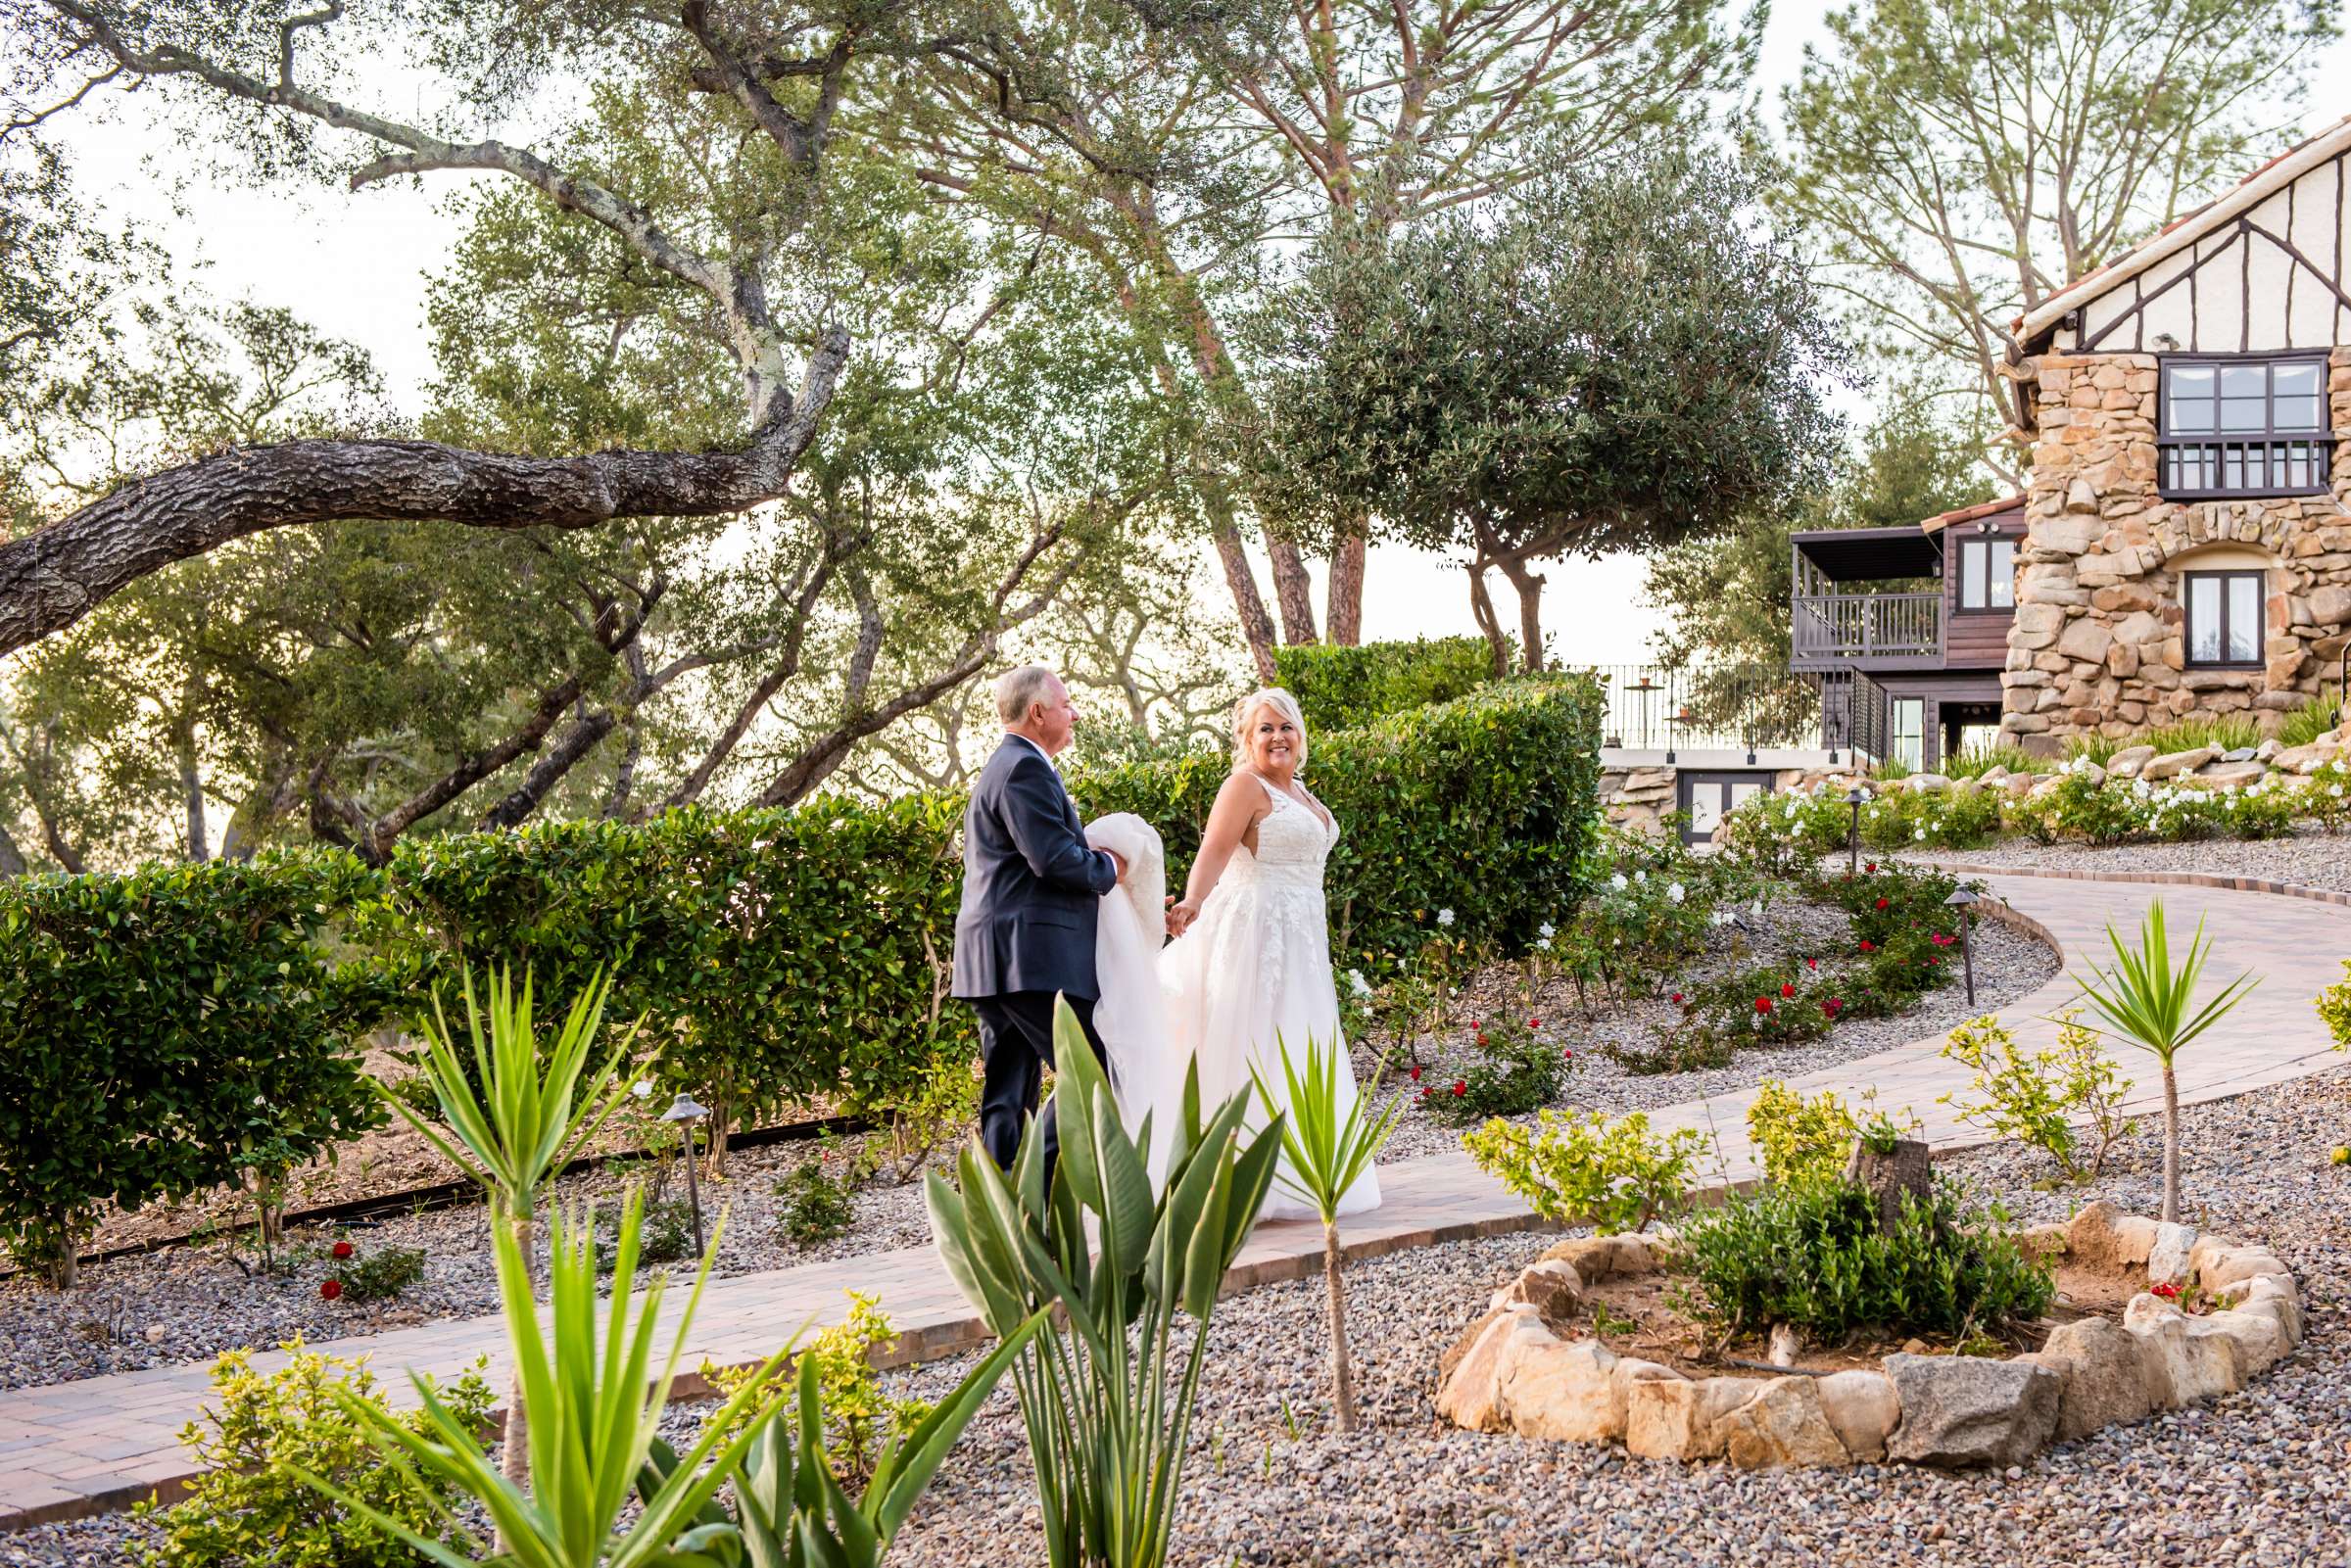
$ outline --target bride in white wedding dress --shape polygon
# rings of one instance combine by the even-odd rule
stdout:
[[[1251,1076],[1252,1064],[1279,1108],[1288,1109],[1281,1046],[1303,1073],[1307,1041],[1341,1055],[1336,1079],[1341,1122],[1356,1104],[1357,1090],[1343,1040],[1330,960],[1324,886],[1325,863],[1341,832],[1334,819],[1298,779],[1308,751],[1304,721],[1294,698],[1280,689],[1257,691],[1236,706],[1234,769],[1217,797],[1182,898],[1168,911],[1167,927],[1177,936],[1160,955],[1159,980],[1166,1007],[1163,1069],[1138,1074],[1130,1117],[1162,1105],[1155,1126],[1178,1114],[1185,1065],[1196,1058],[1204,1110],[1239,1093],[1251,1096],[1253,1127],[1266,1120]],[[1339,1205],[1341,1214],[1369,1211],[1380,1203],[1376,1170],[1367,1168]],[[1265,1204],[1264,1217],[1307,1217],[1313,1212],[1276,1182]]]

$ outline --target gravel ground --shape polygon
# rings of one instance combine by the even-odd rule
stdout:
[[[212,1357],[225,1349],[342,1338],[498,1309],[496,1283],[479,1204],[400,1216],[345,1232],[362,1255],[396,1246],[425,1253],[423,1276],[392,1303],[324,1301],[319,1285],[338,1270],[326,1254],[334,1232],[297,1232],[289,1237],[291,1271],[264,1274],[253,1255],[222,1240],[201,1240],[87,1266],[80,1287],[64,1298],[24,1277],[0,1281],[0,1388],[31,1386]],[[1674,1011],[1664,1002],[1633,1002],[1580,1017],[1568,990],[1545,996],[1545,1035],[1576,1056],[1559,1103],[1616,1113],[1665,1106],[1841,1064],[1952,1025],[1970,1013],[1956,988],[1935,993],[1906,1017],[1851,1022],[1807,1046],[1745,1051],[1723,1069],[1645,1076],[1631,1074],[1600,1053],[1606,1043],[1645,1044]],[[722,1276],[929,1244],[929,1228],[919,1183],[871,1185],[854,1196],[855,1216],[843,1236],[815,1246],[799,1247],[783,1234],[777,1179],[811,1155],[804,1143],[731,1151],[727,1181],[704,1187],[705,1212],[730,1212],[715,1272]],[[1833,909],[1783,900],[1741,914],[1720,956],[1691,969],[1681,982],[1774,952],[1843,951],[1847,921]],[[2053,955],[2030,938],[1989,923],[1979,935],[1979,1012],[2026,993],[2057,972]],[[1458,1150],[1462,1130],[1408,1109],[1382,1163]],[[560,1201],[614,1207],[631,1171],[624,1167],[585,1172],[559,1184]],[[1510,983],[1496,971],[1472,987],[1467,1007],[1501,1007]],[[1367,1082],[1373,1067],[1368,1051],[1358,1051],[1359,1079]],[[1450,1082],[1442,1049],[1426,1078]],[[682,1177],[672,1174],[669,1196],[683,1198]]]
[[[2293,837],[2266,840],[2218,839],[2195,842],[2150,843],[2102,848],[2074,844],[2039,845],[2027,838],[2004,839],[1976,850],[1906,858],[2021,869],[2170,871],[2251,877],[2339,891],[2351,891],[2351,837],[2325,834],[2305,825]]]
[[[1906,1015],[1845,1022],[1820,1039],[1800,1046],[1743,1049],[1724,1067],[1659,1074],[1635,1074],[1602,1053],[1603,1045],[1651,1046],[1655,1028],[1670,1022],[1679,1012],[1666,1001],[1636,1001],[1586,1020],[1576,1013],[1570,993],[1548,996],[1544,1034],[1576,1054],[1559,1104],[1618,1114],[1676,1105],[1752,1086],[1765,1077],[1785,1078],[1837,1066],[1938,1032],[2028,994],[2056,975],[2061,966],[2046,945],[2007,926],[1986,921],[1974,936],[1979,984],[1973,1009],[1958,986],[1931,993]],[[1783,951],[1824,954],[1846,950],[1848,927],[1843,912],[1821,906],[1780,901],[1766,906],[1765,915],[1740,914],[1743,949],[1695,966],[1677,978],[1676,988]],[[1458,1150],[1463,1129],[1444,1125],[1433,1117],[1408,1110],[1383,1158],[1388,1163]],[[1453,1058],[1440,1053],[1439,1065],[1424,1070],[1423,1081],[1451,1082]],[[1359,1081],[1367,1081],[1373,1063],[1358,1051]]]
[[[1978,1568],[1989,1562],[2092,1568],[2242,1561],[2309,1568],[2351,1561],[2351,1171],[2329,1166],[2328,1152],[2351,1128],[2351,1068],[2185,1111],[2184,1167],[2193,1218],[2243,1240],[2270,1242],[2304,1280],[2310,1336],[2297,1354],[2253,1387],[2215,1402],[2060,1447],[2008,1473],[1945,1473],[1897,1465],[1766,1473],[1629,1458],[1617,1450],[1467,1434],[1437,1425],[1432,1408],[1436,1360],[1500,1284],[1543,1245],[1525,1235],[1424,1249],[1359,1264],[1349,1270],[1350,1325],[1366,1426],[1350,1438],[1330,1432],[1322,1398],[1322,1305],[1319,1280],[1263,1288],[1220,1305],[1173,1558],[1179,1564],[1716,1564],[1754,1568],[1894,1563]],[[976,1422],[890,1555],[893,1568],[988,1568],[1040,1561],[1027,1448],[1008,1387]],[[2099,1184],[2055,1193],[2032,1190],[2048,1172],[2037,1158],[2002,1148],[1959,1154],[1944,1168],[2006,1194],[2021,1217],[2058,1217],[2098,1196],[2151,1212],[2160,1139],[2142,1128]],[[136,1529],[120,1517],[0,1537],[0,1565],[121,1562]],[[936,1397],[963,1374],[968,1358],[890,1375],[893,1390]],[[681,1435],[699,1417],[690,1406],[671,1415]]]

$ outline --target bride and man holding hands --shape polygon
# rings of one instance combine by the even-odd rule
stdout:
[[[1339,1011],[1330,959],[1322,876],[1340,827],[1300,779],[1309,744],[1297,701],[1282,689],[1258,690],[1235,705],[1233,767],[1215,802],[1181,898],[1167,899],[1164,852],[1155,829],[1128,813],[1082,825],[1052,760],[1071,740],[1078,713],[1053,671],[1031,665],[1002,675],[993,689],[1004,738],[976,781],[965,820],[965,884],[955,931],[953,992],[978,1012],[983,1046],[982,1142],[998,1164],[1009,1168],[1051,1058],[1055,998],[1064,996],[1109,1073],[1128,1128],[1156,1110],[1155,1130],[1175,1126],[1188,1069],[1196,1063],[1204,1108],[1246,1093],[1265,1121],[1251,1070],[1285,1111],[1284,1043],[1302,1065],[1306,1042],[1340,1049]],[[1367,1168],[1340,1204],[1344,1214],[1378,1205],[1377,1171]],[[1307,1208],[1275,1190],[1267,1200],[1266,1217],[1307,1216]],[[1343,1064],[1335,1078],[1342,1119],[1356,1101],[1354,1079]],[[1165,1140],[1155,1133],[1152,1167],[1159,1172]],[[1049,1109],[1043,1134],[1054,1147]]]

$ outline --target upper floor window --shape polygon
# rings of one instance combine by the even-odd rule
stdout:
[[[2264,635],[2264,572],[2257,570],[2184,572],[2183,585],[2187,663],[2191,666],[2222,667],[2258,667],[2262,661]]]
[[[2206,359],[2168,358],[2163,362],[2159,445],[2162,464],[2160,492],[2168,498],[2186,499],[2321,493],[2327,488],[2331,433],[2328,417],[2326,357]]]
[[[2012,610],[2014,606],[2014,540],[1994,537],[1966,537],[1958,540],[1959,584],[1958,606],[1962,611]]]

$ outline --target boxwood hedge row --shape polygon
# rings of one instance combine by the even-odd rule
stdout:
[[[127,1208],[226,1182],[263,1183],[353,1135],[372,1119],[354,1042],[370,1027],[413,1016],[465,966],[528,966],[549,1008],[603,965],[616,972],[612,1018],[643,1018],[662,1086],[691,1089],[737,1122],[819,1093],[879,1111],[941,1054],[974,1050],[971,1015],[944,994],[959,885],[960,795],[929,794],[877,803],[825,798],[789,811],[677,811],[642,824],[575,823],[411,840],[380,872],[329,851],[249,865],[157,868],[122,877],[36,878],[0,887],[0,1241],[24,1260],[66,1257],[106,1203]],[[1510,682],[1313,738],[1308,777],[1346,828],[1329,868],[1330,911],[1345,962],[1374,970],[1419,945],[1442,909],[1455,911],[1454,934],[1517,946],[1575,900],[1574,868],[1597,820],[1599,690],[1588,679],[1559,677]],[[1071,782],[1083,814],[1131,810],[1162,829],[1178,886],[1227,764],[1206,754],[1081,773]]]

